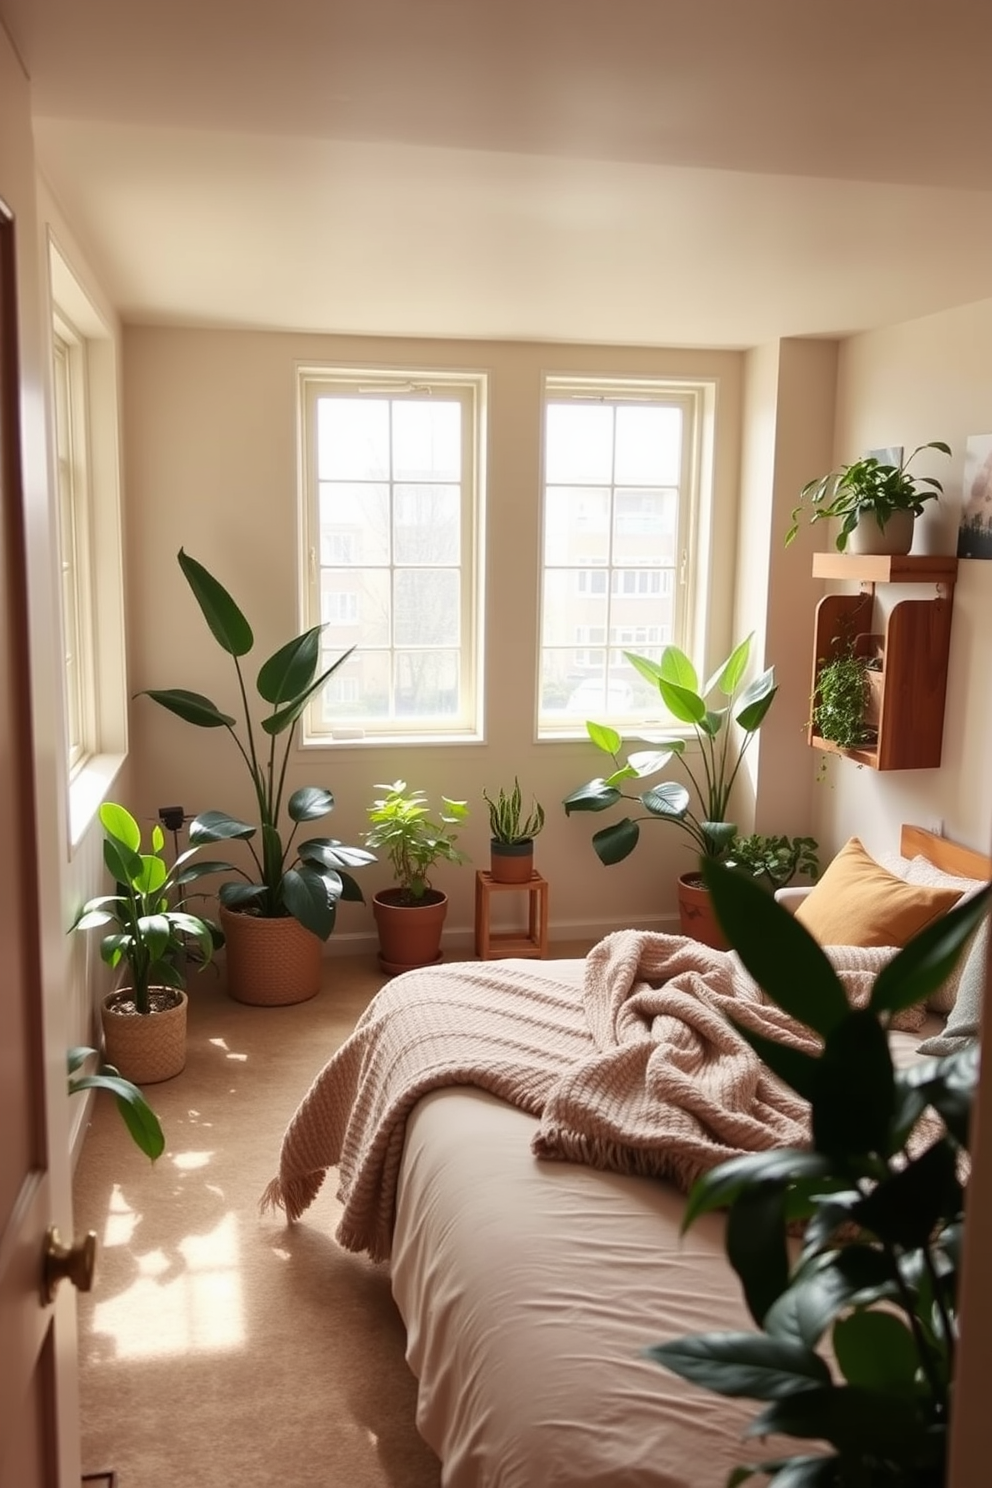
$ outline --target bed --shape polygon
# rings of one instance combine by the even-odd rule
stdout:
[[[302,1215],[330,1167],[337,1166],[343,1210],[338,1239],[390,1264],[393,1293],[407,1330],[407,1358],[418,1380],[418,1427],[441,1459],[444,1488],[716,1488],[747,1454],[740,1437],[754,1407],[698,1391],[644,1357],[648,1345],[690,1332],[751,1326],[723,1251],[722,1219],[711,1214],[680,1239],[684,1194],[694,1175],[732,1152],[804,1140],[803,1104],[759,1069],[742,1072],[739,1050],[720,1033],[729,997],[736,1017],[765,1030],[785,1015],[768,1006],[735,957],[676,937],[630,931],[606,938],[584,961],[457,963],[397,977],[377,995],[352,1037],[313,1081],[284,1137],[279,1173],[264,1199]],[[898,856],[877,872],[916,888],[919,901],[945,907],[990,875],[987,857],[905,827]],[[892,949],[880,944],[828,951],[853,1000],[864,997]],[[913,1026],[889,1034],[897,1063],[912,1061],[923,1038],[942,1034],[944,1017],[922,1009]],[[778,1025],[778,1034],[803,1046],[804,1030]]]

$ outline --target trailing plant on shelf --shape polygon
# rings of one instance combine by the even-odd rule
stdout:
[[[871,741],[865,722],[868,691],[867,674],[870,668],[869,657],[857,655],[849,646],[832,660],[821,662],[817,669],[815,689],[812,705],[812,726],[815,734],[843,749],[856,749]]]
[[[366,810],[371,827],[365,834],[365,841],[369,847],[383,850],[389,860],[398,892],[395,902],[410,906],[421,905],[431,888],[429,874],[435,863],[443,861],[459,865],[469,860],[456,845],[457,834],[451,829],[466,821],[469,809],[466,803],[441,796],[442,806],[436,820],[432,815],[428,799],[424,790],[408,791],[405,781],[399,780],[390,785],[376,785],[375,790],[383,792]]]
[[[190,843],[200,845],[240,840],[246,843],[255,867],[255,875],[228,861],[215,863],[212,870],[237,873],[239,879],[222,884],[218,895],[223,906],[267,918],[293,917],[322,941],[333,932],[338,900],[363,902],[362,890],[349,871],[375,861],[374,854],[323,836],[296,842],[298,827],[324,818],[334,809],[334,795],[324,786],[304,786],[286,795],[287,764],[297,724],[311,698],[352,653],[348,651],[317,676],[322,626],[314,626],[281,647],[260,666],[254,687],[264,715],[259,725],[262,737],[257,736],[241,661],[254,646],[253,630],[229,592],[198,562],[180,549],[178,562],[215,640],[232,659],[242,711],[240,722],[204,695],[183,689],[146,689],[143,693],[188,723],[204,729],[226,728],[248,770],[258,818],[253,824],[218,810],[203,811],[189,826]]]
[[[534,798],[529,813],[525,816],[522,809],[522,797],[519,781],[515,776],[512,790],[508,792],[500,786],[494,800],[483,787],[482,795],[489,809],[490,833],[492,840],[501,844],[514,845],[531,840],[541,832],[545,823],[545,812],[540,803]]]
[[[793,838],[783,835],[750,834],[745,836],[735,836],[730,843],[726,860],[727,866],[745,874],[771,891],[788,885],[798,875],[815,882],[819,875],[818,842],[810,837],[802,836]]]
[[[650,750],[637,750],[622,758],[623,740],[615,728],[590,721],[585,725],[592,742],[613,760],[609,775],[591,780],[564,797],[565,812],[603,812],[624,800],[638,803],[644,814],[626,817],[594,833],[592,843],[599,859],[608,866],[627,858],[639,842],[641,821],[659,820],[677,824],[703,857],[722,859],[736,833],[736,825],[727,818],[731,792],[746,751],[760,728],[777,691],[773,668],[768,668],[745,687],[742,683],[749,663],[752,635],[740,643],[701,688],[693,663],[679,647],[665,647],[659,663],[626,651],[627,661],[658,689],[662,705],[678,724],[687,726],[699,749],[699,765],[694,768],[686,754],[687,738],[641,738],[641,742],[655,744]],[[622,789],[625,784],[655,776],[676,758],[694,789],[699,804],[694,808],[688,787],[670,780],[637,793]],[[709,700],[714,691],[727,699],[723,706],[711,708]],[[737,724],[741,738],[731,741],[732,725]]]
[[[918,453],[933,449],[950,456],[951,449],[944,441],[932,441],[918,446],[898,465],[882,462],[873,456],[868,456],[808,482],[801,490],[799,501],[791,515],[791,525],[785,537],[785,544],[790,545],[797,535],[802,518],[806,515],[811,523],[836,518],[841,524],[835,540],[836,549],[844,552],[850,535],[864,516],[874,516],[883,531],[894,513],[904,511],[919,515],[927,501],[938,499],[943,491],[942,483],[932,476],[914,477],[907,468]]]
[[[77,1046],[67,1052],[68,1094],[80,1093],[88,1089],[107,1091],[115,1097],[118,1110],[133,1141],[150,1160],[155,1161],[164,1151],[165,1139],[159,1120],[139,1088],[132,1082],[122,1077],[116,1067],[102,1061],[98,1050],[88,1046]],[[78,1073],[92,1059],[98,1062],[88,1072]]]
[[[135,818],[122,806],[105,801],[97,812],[105,834],[103,849],[104,862],[117,887],[116,893],[92,898],[82,907],[70,928],[74,931],[114,927],[100,942],[100,957],[113,971],[126,966],[127,974],[116,1000],[133,1002],[135,1012],[144,1017],[178,1001],[176,994],[185,987],[184,962],[186,936],[194,942],[201,970],[225,941],[220,926],[187,910],[185,886],[216,869],[214,863],[192,862],[198,850],[194,845],[179,855],[170,869],[163,858],[164,834],[158,822],[151,829],[151,853],[143,853],[141,831]]]
[[[964,1225],[964,1191],[960,1177],[979,1065],[978,1047],[895,1070],[885,1033],[892,1015],[923,1000],[945,980],[989,906],[991,887],[922,930],[877,976],[867,1006],[852,1009],[828,958],[802,926],[755,885],[718,864],[703,869],[722,927],[747,969],[775,1004],[823,1038],[819,1055],[806,1054],[738,1028],[768,1069],[810,1104],[812,1141],[808,1149],[779,1149],[733,1158],[705,1174],[690,1191],[682,1230],[708,1211],[727,1208],[726,1250],[758,1332],[709,1333],[664,1342],[647,1351],[661,1365],[708,1390],[763,1402],[746,1435],[793,1438],[800,1450],[779,1449],[771,1458],[742,1465],[728,1477],[727,1488],[764,1473],[776,1488],[943,1488],[946,1478],[958,1325],[957,1285]],[[941,1118],[924,1129],[928,1109]],[[802,1240],[789,1240],[799,1223]]]

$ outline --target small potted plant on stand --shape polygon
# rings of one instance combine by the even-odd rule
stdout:
[[[152,853],[141,853],[141,831],[133,816],[120,805],[104,802],[98,813],[105,832],[104,859],[118,892],[87,901],[72,925],[74,931],[114,926],[99,946],[102,960],[113,969],[126,968],[123,984],[103,998],[101,1012],[107,1061],[126,1080],[140,1085],[164,1081],[181,1072],[185,1065],[187,996],[184,988],[185,936],[197,944],[202,970],[224,939],[221,930],[209,921],[188,912],[182,897],[173,898],[181,887],[213,869],[211,864],[191,864],[196,848],[183,852],[169,870],[163,860],[164,834],[157,822],[152,831]]]
[[[533,875],[534,840],[545,824],[544,808],[534,798],[529,814],[524,818],[522,811],[522,797],[519,781],[515,776],[512,791],[506,792],[501,786],[493,800],[484,788],[482,793],[489,810],[491,837],[491,877],[495,882],[516,883],[528,883]]]
[[[433,820],[425,791],[408,791],[403,780],[375,787],[384,794],[374,800],[367,813],[371,826],[364,836],[367,846],[385,851],[393,871],[396,886],[373,895],[373,909],[380,941],[380,966],[392,975],[441,960],[440,940],[448,905],[447,895],[431,886],[429,871],[439,860],[459,865],[467,861],[466,855],[455,846],[456,834],[450,829],[464,821],[469,813],[466,803],[443,797],[439,820]]]
[[[311,698],[351,652],[347,652],[317,677],[321,626],[314,627],[284,645],[262,664],[255,681],[258,697],[268,710],[260,725],[268,745],[256,739],[241,662],[255,644],[251,627],[230,594],[202,565],[181,550],[177,560],[216,641],[233,659],[243,711],[243,738],[237,733],[237,721],[204,695],[181,689],[148,689],[145,694],[177,716],[202,729],[226,728],[248,770],[258,815],[254,824],[220,811],[204,811],[190,823],[189,841],[196,845],[240,840],[247,844],[255,872],[225,861],[212,864],[213,871],[231,871],[240,879],[220,886],[221,920],[227,940],[227,987],[234,999],[256,1005],[294,1004],[316,995],[321,982],[322,944],[333,931],[338,900],[364,902],[361,889],[348,870],[376,861],[370,852],[323,837],[294,842],[299,825],[325,818],[334,808],[334,795],[324,787],[304,786],[284,798],[288,760],[296,725]]]
[[[835,542],[837,550],[865,554],[908,554],[912,546],[914,524],[926,501],[938,499],[943,490],[941,482],[932,476],[914,477],[908,473],[908,466],[920,451],[931,449],[950,455],[950,447],[942,441],[934,441],[916,447],[899,465],[882,462],[871,455],[811,481],[802,488],[785,540],[787,546],[795,539],[803,513],[808,513],[810,523],[835,518],[841,523]]]
[[[680,723],[690,727],[699,747],[702,775],[687,760],[685,738],[655,740],[664,747],[630,753],[625,761],[621,758],[622,738],[614,728],[590,722],[585,725],[591,740],[614,761],[609,776],[588,781],[564,799],[566,815],[576,811],[603,812],[623,800],[637,802],[645,814],[636,818],[627,816],[593,834],[592,844],[603,865],[614,865],[629,856],[639,841],[641,820],[661,820],[676,824],[687,835],[703,859],[722,860],[738,828],[727,818],[730,794],[745,753],[767,714],[777,690],[772,667],[742,687],[750,656],[751,636],[737,645],[724,663],[701,688],[693,662],[676,646],[666,647],[658,663],[625,651],[628,661],[658,689],[665,708]],[[722,949],[726,944],[712,914],[709,895],[697,868],[679,877],[679,904],[682,933]],[[656,775],[676,757],[696,792],[700,805],[694,810],[689,790],[679,782],[667,781],[634,794],[620,788],[626,783]],[[741,730],[740,742],[731,748],[726,734],[732,720]],[[711,709],[707,698],[717,691],[728,700],[723,707]]]

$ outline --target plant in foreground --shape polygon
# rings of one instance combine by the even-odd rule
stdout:
[[[316,675],[322,626],[315,626],[284,645],[262,664],[255,679],[258,699],[269,708],[259,726],[269,745],[256,736],[241,661],[255,643],[250,625],[228,591],[200,564],[180,549],[178,562],[215,640],[233,660],[243,713],[243,738],[237,733],[238,721],[204,695],[182,689],[147,689],[145,694],[187,722],[202,728],[227,728],[249,772],[259,819],[254,825],[220,811],[203,812],[190,824],[189,841],[196,846],[240,839],[247,843],[258,877],[232,863],[213,863],[213,871],[234,871],[245,881],[223,883],[218,896],[227,909],[247,911],[266,918],[294,917],[307,929],[324,941],[333,931],[338,900],[364,902],[361,889],[348,870],[375,861],[373,854],[322,836],[294,844],[298,826],[326,817],[334,808],[334,797],[326,787],[306,786],[293,791],[284,802],[289,828],[282,824],[287,766],[296,725],[311,698],[352,652],[346,652],[320,675]]]
[[[759,1332],[710,1333],[666,1342],[648,1351],[665,1368],[717,1392],[765,1402],[747,1435],[792,1437],[817,1446],[814,1452],[783,1453],[738,1468],[727,1479],[731,1488],[760,1473],[770,1475],[770,1488],[943,1488],[958,1329],[956,1297],[964,1221],[961,1171],[979,1062],[977,1046],[896,1071],[885,1034],[890,1015],[923,1000],[945,980],[989,906],[990,888],[921,931],[877,976],[867,1007],[853,1010],[825,954],[799,923],[753,883],[715,863],[703,867],[721,926],[749,972],[778,1006],[822,1037],[819,1056],[802,1053],[739,1029],[770,1070],[810,1103],[812,1139],[809,1149],[782,1149],[730,1159],[699,1179],[690,1194],[682,1229],[707,1211],[727,1207],[726,1249]],[[791,1254],[787,1238],[798,1221],[802,1223],[802,1243]],[[943,1126],[919,1127],[928,1108],[939,1115]]]
[[[748,664],[752,637],[748,635],[701,688],[693,662],[676,646],[665,647],[659,663],[625,651],[626,659],[658,689],[663,706],[681,724],[688,725],[699,747],[701,776],[686,757],[686,739],[640,737],[642,742],[664,746],[631,753],[621,760],[622,738],[614,728],[590,721],[585,725],[592,742],[612,758],[614,767],[609,776],[592,780],[570,793],[562,802],[567,815],[575,811],[601,812],[624,800],[637,802],[647,814],[637,818],[627,817],[593,834],[592,845],[605,865],[621,862],[634,850],[640,837],[640,821],[658,819],[675,823],[687,834],[703,857],[722,858],[736,833],[736,825],[727,819],[731,791],[742,761],[775,696],[774,668],[769,668],[741,690]],[[689,789],[677,782],[665,782],[634,795],[620,788],[627,782],[656,775],[676,756],[695,790],[700,806],[693,811]],[[716,691],[728,700],[721,708],[710,708],[708,699]],[[731,724],[737,724],[742,736],[731,743]]]

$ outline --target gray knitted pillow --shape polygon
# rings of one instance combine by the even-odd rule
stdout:
[[[918,1047],[918,1052],[928,1055],[948,1055],[979,1039],[989,928],[989,920],[986,916],[972,941],[959,981],[955,1003],[942,1034],[924,1040]]]

